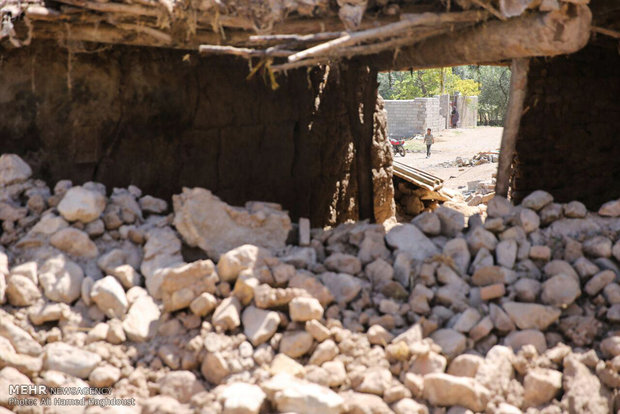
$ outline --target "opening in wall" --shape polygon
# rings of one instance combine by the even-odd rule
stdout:
[[[487,66],[469,65],[463,66],[407,71],[382,72],[378,74],[379,94],[384,101],[387,118],[387,133],[393,150],[395,195],[398,218],[407,220],[444,202],[460,205],[460,209],[468,216],[481,212],[486,201],[494,196],[504,121],[510,97],[511,66]]]

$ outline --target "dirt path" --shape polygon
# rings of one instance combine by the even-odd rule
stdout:
[[[487,164],[471,167],[443,167],[439,164],[448,161],[455,161],[456,157],[470,158],[477,153],[485,151],[499,150],[503,127],[478,127],[467,129],[449,129],[435,135],[435,143],[431,149],[431,157],[427,159],[425,153],[408,153],[404,158],[397,155],[396,160],[402,161],[414,167],[422,169],[443,179],[447,188],[461,191],[468,181],[483,180],[488,180],[497,169],[497,163]]]

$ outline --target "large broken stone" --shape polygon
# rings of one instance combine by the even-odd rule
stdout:
[[[298,379],[287,374],[278,374],[266,382],[262,386],[263,390],[267,393],[269,400],[273,402],[279,412],[294,412],[300,414],[313,414],[317,413],[328,414],[341,414],[344,410],[344,399],[326,387]]]
[[[144,294],[138,297],[133,303],[129,309],[125,318],[122,323],[122,326],[129,339],[136,342],[142,342],[151,338],[157,333],[158,323],[160,316],[160,311],[157,305],[151,296]],[[140,288],[131,288],[134,289],[142,289]]]
[[[0,365],[4,367],[7,366],[12,367],[28,375],[39,372],[42,367],[42,362],[41,358],[17,353],[9,340],[1,336],[0,337]]]
[[[175,311],[189,306],[194,299],[204,292],[211,293],[215,293],[215,286],[219,279],[213,263],[209,260],[200,260],[195,262],[179,266],[167,268],[163,269],[156,273],[161,279],[161,294],[165,310],[169,312]]]
[[[503,305],[504,309],[514,323],[521,329],[537,329],[542,331],[546,330],[548,326],[557,321],[561,313],[559,309],[538,304],[512,302],[508,302]]]
[[[266,394],[258,386],[245,383],[237,382],[224,386],[219,395],[223,408],[223,413],[234,414],[258,414],[265,398],[266,398]]]
[[[175,214],[174,224],[188,245],[199,247],[215,258],[228,251],[244,244],[250,244],[269,249],[278,249],[284,247],[289,232],[292,228],[291,222],[287,213],[281,210],[280,206],[272,203],[248,202],[244,208],[231,206],[223,202],[208,190],[201,188],[184,188],[182,194],[173,196],[173,202]]]
[[[243,312],[242,317],[242,321],[244,329],[244,333],[252,343],[254,346],[258,346],[271,338],[276,332],[280,322],[280,318],[277,312],[273,311],[268,311],[249,306]]]
[[[96,245],[85,232],[79,230],[74,228],[64,228],[53,235],[50,239],[50,244],[60,250],[72,256],[90,259],[97,257],[99,253]]]
[[[219,276],[223,281],[230,282],[236,280],[240,272],[244,270],[262,266],[264,266],[264,259],[271,256],[270,252],[266,249],[249,244],[245,244],[224,253],[220,258],[217,268]]]
[[[83,350],[79,348],[60,342],[45,345],[44,354],[44,368],[48,370],[54,370],[66,373],[73,376],[81,378],[87,378],[91,372],[101,361],[101,357],[97,354]]]
[[[552,400],[562,387],[562,373],[555,370],[543,368],[535,368],[528,372],[524,379],[524,402],[526,407],[534,407],[542,405]]]
[[[433,373],[424,376],[424,398],[434,405],[445,406],[462,406],[476,412],[484,411],[491,396],[489,390],[480,384],[473,378],[459,377],[441,373]]]
[[[6,295],[10,304],[14,306],[29,306],[33,304],[41,297],[41,293],[35,283],[30,279],[24,276],[18,275],[9,276],[8,282],[6,285]],[[4,279],[4,275],[0,275],[0,280]]]
[[[62,217],[69,221],[80,221],[84,223],[88,223],[97,219],[105,209],[106,203],[105,196],[98,192],[90,190],[80,186],[76,186],[68,190],[57,207]]]
[[[357,277],[342,273],[338,274],[329,272],[321,274],[321,280],[329,290],[337,302],[342,303],[347,303],[354,299],[362,288],[362,282]]]
[[[407,252],[410,254],[413,259],[421,261],[434,255],[439,254],[439,251],[426,235],[414,225],[410,224],[400,224],[391,228],[386,234],[385,239],[389,246],[396,250]]]
[[[36,356],[40,355],[42,348],[40,344],[27,332],[21,328],[17,326],[7,319],[3,318],[0,318],[0,336],[7,338],[18,353]]]
[[[562,401],[567,407],[570,413],[606,414],[611,412],[611,403],[609,393],[587,366],[579,361],[579,356],[575,354],[570,354],[564,360],[563,384],[564,394]]]
[[[81,287],[84,276],[83,272],[80,266],[69,260],[64,255],[60,255],[48,259],[40,268],[39,282],[43,288],[44,295],[51,300],[70,304],[81,296]]]
[[[122,318],[127,310],[129,305],[123,288],[116,278],[112,276],[107,276],[95,282],[90,293],[91,298],[106,315],[111,318]]]
[[[32,175],[32,171],[29,165],[22,160],[18,155],[12,154],[2,154],[0,157],[0,186],[4,186],[24,182]]]
[[[157,299],[161,298],[160,286],[162,281],[161,274],[157,278],[155,274],[158,270],[179,265],[184,263],[181,253],[181,242],[173,230],[168,226],[163,228],[155,228],[148,231],[145,236],[147,241],[144,247],[144,256],[140,268],[142,274],[144,275],[147,289],[152,296]]]

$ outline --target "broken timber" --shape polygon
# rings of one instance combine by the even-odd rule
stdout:
[[[496,187],[496,194],[507,197],[508,190],[511,176],[511,169],[514,158],[516,142],[521,118],[523,111],[523,103],[525,98],[527,86],[527,78],[529,63],[528,59],[517,59],[512,61],[511,70],[511,75],[510,94],[507,111],[505,118],[500,151]]]
[[[407,181],[415,185],[431,191],[437,191],[443,187],[443,180],[440,178],[424,171],[407,165],[399,161],[393,160],[393,174],[398,177]]]
[[[536,12],[503,21],[493,20],[474,27],[437,36],[411,46],[403,48],[396,56],[391,52],[380,54],[370,60],[380,70],[398,70],[453,66],[468,64],[495,63],[513,59],[542,56],[551,56],[574,53],[586,45],[590,36],[592,14],[588,6],[569,4],[568,9],[544,13]]]

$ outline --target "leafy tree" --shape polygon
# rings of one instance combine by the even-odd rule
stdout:
[[[380,74],[379,80],[380,84],[379,90],[383,97],[387,99],[413,99],[417,97],[431,97],[443,93],[454,94],[456,91],[463,95],[474,96],[480,94],[480,84],[476,81],[472,79],[463,79],[456,74],[450,69],[431,69],[412,72],[394,72],[387,74]]]
[[[429,97],[443,93],[453,95],[457,92],[466,96],[479,96],[479,115],[481,124],[487,124],[502,125],[509,95],[510,71],[508,67],[492,66],[479,66],[471,65],[451,68],[422,70],[410,72],[379,73],[379,93],[386,99],[413,99],[417,97]]]
[[[503,66],[477,66],[471,65],[455,68],[458,74],[464,78],[473,79],[477,81],[482,85],[481,92],[479,96],[479,116],[481,124],[502,125],[509,98],[510,78],[510,71],[509,67]]]

